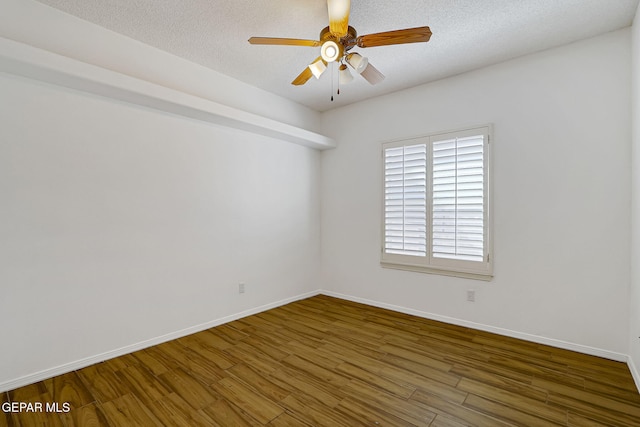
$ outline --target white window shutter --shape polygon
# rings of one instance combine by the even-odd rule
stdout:
[[[485,180],[484,175],[484,134],[433,141],[432,146],[432,225],[433,229],[432,244],[433,257],[469,261],[483,261],[485,252],[484,231],[485,214],[484,209]]]
[[[427,148],[426,144],[411,145],[388,148],[384,150],[385,205],[384,210],[384,253],[392,254],[425,257],[427,253],[427,204],[426,200],[427,186],[426,168],[427,162]]]

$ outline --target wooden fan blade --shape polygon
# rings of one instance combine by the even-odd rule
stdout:
[[[350,0],[327,0],[329,21],[329,27],[331,34],[336,37],[341,38],[347,35],[350,10]]]
[[[313,75],[311,71],[308,66],[290,83],[293,85],[299,86],[300,85],[304,85]]]
[[[383,81],[385,77],[382,73],[369,63],[368,63],[367,67],[363,70],[361,74],[370,84],[375,85]]]
[[[248,40],[250,44],[261,45],[282,45],[303,46],[316,47],[322,44],[320,41],[300,39],[284,38],[260,37],[252,37]]]
[[[428,26],[413,28],[370,34],[357,37],[357,45],[362,48],[399,44],[423,42],[429,42],[432,32]]]

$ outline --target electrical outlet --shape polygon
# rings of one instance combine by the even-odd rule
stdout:
[[[241,294],[245,293],[245,284],[244,282],[240,282],[238,286],[238,292]]]
[[[475,290],[467,290],[467,301],[470,302],[475,302],[476,292]]]

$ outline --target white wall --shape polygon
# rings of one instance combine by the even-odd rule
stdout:
[[[632,223],[631,246],[631,273],[630,304],[631,308],[629,349],[631,369],[639,389],[640,389],[640,7],[639,5],[634,21],[632,32],[632,92],[633,96],[632,117]]]
[[[308,293],[319,289],[319,152],[301,146],[212,125],[0,73],[0,324],[3,330],[0,357],[0,391],[44,371],[51,373],[58,368],[185,329]],[[246,294],[238,295],[238,282],[246,282]]]
[[[630,192],[630,31],[626,29],[332,111],[323,114],[324,133],[337,139],[339,148],[322,153],[322,228],[323,286],[333,293],[439,318],[624,360],[628,347],[628,315]],[[384,269],[379,266],[381,239],[381,189],[380,144],[384,141],[493,122],[495,278],[488,282]],[[466,303],[466,289],[477,289],[476,303]]]

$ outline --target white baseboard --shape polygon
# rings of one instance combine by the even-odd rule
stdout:
[[[640,393],[640,373],[637,368],[631,356],[628,356],[627,363],[628,366],[635,383],[636,387]]]
[[[535,335],[520,332],[445,316],[381,302],[339,293],[323,290],[321,294],[390,310],[428,319],[493,333],[527,341],[582,353],[621,362],[628,362],[629,358],[626,354],[618,353],[592,347]]]
[[[214,327],[255,314],[320,294],[320,290],[316,290],[267,304],[207,322],[130,345],[86,358],[34,373],[12,380],[6,382],[0,383],[0,393],[31,384],[50,378],[80,369],[107,360],[137,351],[172,340],[176,339]]]

